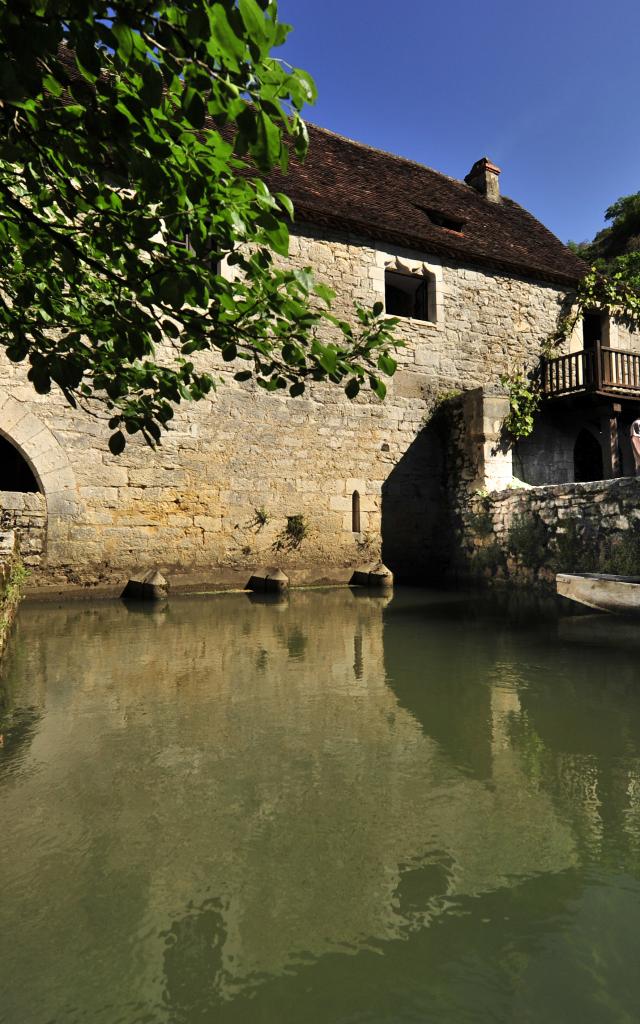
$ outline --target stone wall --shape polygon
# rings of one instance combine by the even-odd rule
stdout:
[[[383,404],[371,395],[349,402],[337,386],[316,385],[301,399],[273,395],[230,379],[235,368],[210,358],[209,365],[226,377],[213,398],[181,406],[161,446],[155,452],[133,437],[120,457],[110,455],[106,421],[69,408],[60,394],[37,396],[26,378],[26,367],[0,361],[0,431],[24,453],[40,483],[47,507],[47,549],[35,579],[42,584],[119,582],[135,569],[158,566],[172,577],[187,575],[226,585],[243,585],[254,567],[277,563],[297,582],[324,579],[347,579],[354,565],[381,557],[401,577],[422,577],[437,565],[444,509],[441,440],[428,421],[442,394],[498,380],[500,374],[537,359],[542,341],[553,330],[564,293],[554,287],[483,270],[453,266],[415,253],[379,248],[347,236],[322,237],[307,231],[292,239],[292,264],[313,267],[318,277],[336,289],[336,312],[350,317],[354,301],[370,306],[384,295],[384,268],[396,259],[422,261],[436,284],[436,323],[404,320],[397,331],[406,345],[399,353],[399,368]],[[307,534],[299,545],[287,530],[288,520],[302,515]],[[354,491],[360,495],[361,531],[352,533],[351,506]]]
[[[509,489],[487,494],[476,493],[460,513],[458,523],[459,548],[455,568],[456,574],[496,581],[553,588],[557,572],[600,572],[640,575],[640,479],[618,479],[586,483],[577,483],[522,489]]]
[[[504,434],[503,422],[509,408],[508,397],[496,386],[479,388],[444,403],[440,411],[440,431],[445,440],[446,494],[446,572],[451,578],[531,586],[554,590],[556,572],[593,571],[640,575],[640,479],[628,477],[585,483],[567,482],[530,487],[509,473],[518,470],[518,454]]]
[[[17,492],[0,491],[0,531],[12,531],[15,535],[22,562],[31,571],[38,570],[41,566],[43,554],[46,548],[46,533],[47,517],[45,500],[42,494]]]

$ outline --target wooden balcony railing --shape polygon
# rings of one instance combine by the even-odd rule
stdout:
[[[594,349],[578,351],[547,360],[543,363],[543,385],[545,393],[550,396],[556,396],[588,391],[607,393],[627,394],[632,397],[640,397],[640,354],[606,347],[598,343]]]

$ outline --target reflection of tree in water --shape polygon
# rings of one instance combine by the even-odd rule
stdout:
[[[39,706],[25,706],[15,692],[18,688],[15,676],[11,679],[5,675],[0,678],[0,784],[3,776],[10,770],[15,771],[17,761],[26,754],[35,734],[41,716]],[[24,650],[19,638],[13,635],[9,648],[3,656],[7,659],[11,658],[15,668],[24,664]]]
[[[640,867],[640,698],[636,653],[621,651],[612,660],[612,646],[593,647],[572,645],[555,651],[555,677],[541,673],[532,679],[522,693],[522,716],[512,724],[512,741],[517,748],[528,754],[530,771],[553,797],[561,814],[572,821],[581,854],[600,863],[619,863],[622,855],[630,866]]]
[[[5,773],[10,762],[16,761],[21,757],[26,755],[26,749],[32,740],[36,730],[40,716],[39,712],[34,708],[22,708],[14,709],[9,706],[0,704],[0,777]]]

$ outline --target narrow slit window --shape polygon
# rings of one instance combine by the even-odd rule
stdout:
[[[424,275],[404,273],[388,270],[385,273],[385,306],[387,314],[395,316],[412,318],[424,321],[430,321],[429,283],[428,278]]]
[[[357,533],[361,532],[360,498],[359,491],[354,491],[352,495],[352,532]]]

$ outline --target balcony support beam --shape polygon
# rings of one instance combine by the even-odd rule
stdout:
[[[600,425],[603,453],[603,467],[606,479],[621,477],[622,472],[618,427],[618,418],[611,406],[605,410],[601,410],[600,419]]]

